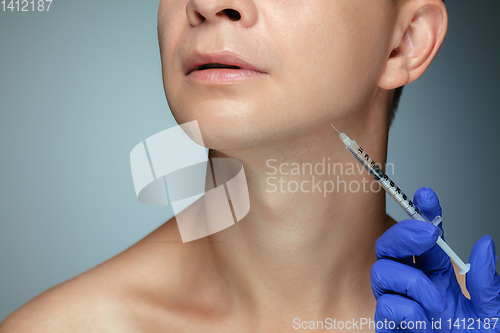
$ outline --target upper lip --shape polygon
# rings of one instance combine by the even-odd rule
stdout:
[[[185,63],[186,75],[199,68],[200,66],[213,63],[231,66],[236,66],[245,69],[263,72],[263,71],[254,65],[247,61],[241,58],[233,52],[223,51],[224,52],[204,53],[194,52],[190,54]]]

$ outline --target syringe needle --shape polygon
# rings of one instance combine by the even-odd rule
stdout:
[[[331,125],[340,135],[341,133],[335,126],[334,127],[332,123]]]

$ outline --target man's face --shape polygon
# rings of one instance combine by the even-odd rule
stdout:
[[[390,42],[396,12],[389,0],[161,0],[158,15],[158,29],[164,86],[168,103],[178,124],[197,119],[206,146],[218,150],[250,148],[266,145],[312,133],[320,126],[349,118],[350,122],[362,117],[376,90],[378,80],[390,52]],[[222,68],[190,71],[188,63],[192,55],[216,55],[216,62],[233,62],[232,54],[248,63],[238,69]],[[201,57],[196,59],[209,63],[210,59]],[[250,67],[259,71],[243,69]]]

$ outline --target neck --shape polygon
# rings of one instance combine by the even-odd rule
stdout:
[[[239,222],[233,226],[210,236],[214,259],[236,297],[252,307],[255,312],[273,311],[279,307],[279,312],[308,311],[315,316],[328,314],[350,306],[358,310],[366,304],[373,311],[374,301],[370,284],[370,268],[376,259],[374,249],[376,239],[392,224],[385,212],[385,192],[379,188],[372,178],[348,152],[330,123],[326,123],[321,129],[294,141],[283,142],[264,148],[234,152],[210,152],[211,157],[225,157],[236,158],[242,162],[247,181],[250,201],[250,212]],[[374,124],[372,119],[365,119],[366,126],[352,127],[344,131],[366,150],[375,161],[384,165],[386,160],[387,131],[379,129],[386,123],[383,119]]]

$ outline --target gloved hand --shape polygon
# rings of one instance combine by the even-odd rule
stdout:
[[[461,332],[474,330],[478,332],[500,332],[500,278],[495,269],[497,256],[491,236],[484,236],[476,242],[472,250],[469,261],[471,265],[470,270],[466,275],[466,287],[470,294],[471,299],[466,298],[463,294],[456,278],[451,260],[436,243],[439,233],[439,228],[430,223],[414,220],[404,220],[391,227],[376,241],[376,254],[378,259],[371,269],[371,277],[372,289],[377,302],[374,322],[380,321],[376,328],[376,332]],[[414,203],[429,220],[442,213],[438,198],[432,189],[423,187],[415,193]],[[411,256],[415,254],[415,264]]]

